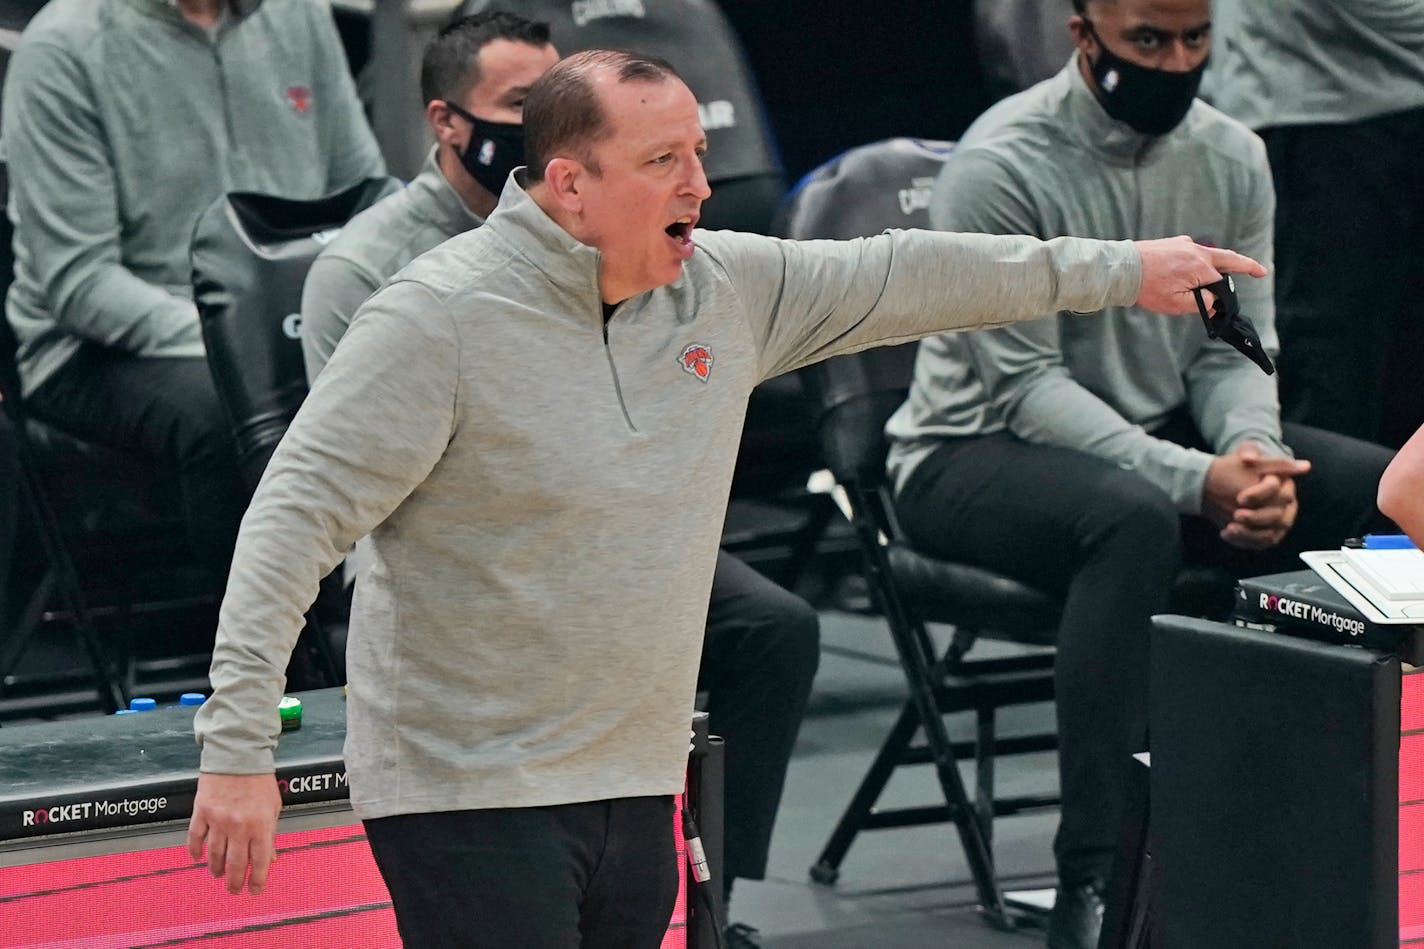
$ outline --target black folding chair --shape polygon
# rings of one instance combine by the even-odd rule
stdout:
[[[1054,642],[1061,604],[1053,597],[989,570],[924,556],[901,539],[885,475],[885,422],[907,396],[917,343],[838,357],[802,370],[802,377],[819,405],[821,453],[842,492],[858,544],[871,597],[887,621],[910,693],[900,714],[810,873],[817,882],[834,883],[849,847],[862,830],[952,821],[958,832],[985,917],[1006,929],[1015,924],[995,873],[991,842],[994,817],[1057,804],[1057,796],[1046,794],[999,798],[994,793],[995,759],[1001,755],[1048,751],[1057,747],[1052,732],[1001,738],[996,729],[996,711],[1007,706],[1048,702],[1053,698],[1053,651],[1043,648],[988,659],[969,655],[980,637],[1045,648]],[[788,238],[847,238],[873,234],[886,228],[926,226],[929,189],[952,144],[894,138],[854,149],[816,169],[798,185],[778,219]],[[932,763],[944,797],[943,805],[879,809],[875,806],[893,771],[901,765]],[[968,711],[977,717],[974,741],[953,742],[943,716]],[[925,627],[928,621],[953,625],[952,641],[941,652]],[[973,757],[976,789],[972,800],[959,769],[959,759]],[[924,744],[911,742],[922,731]]]
[[[231,193],[217,200],[197,220],[192,247],[194,290],[208,359],[219,397],[230,418],[242,470],[250,488],[254,491],[272,454],[305,398],[307,387],[300,340],[300,305],[303,282],[314,258],[350,218],[400,186],[394,178],[373,178],[331,195],[307,201],[254,193]],[[342,666],[328,627],[309,609],[292,670],[305,685],[335,685],[343,681]],[[324,596],[335,599],[341,594],[328,583]]]
[[[44,557],[39,577],[11,623],[6,626],[7,617],[0,617],[0,695],[12,681],[12,674],[32,640],[47,619],[66,622],[77,635],[88,662],[99,705],[108,713],[128,705],[128,693],[98,633],[59,518],[48,498],[31,433],[32,423],[24,409],[15,362],[16,340],[9,322],[0,316],[0,406],[10,427],[19,475],[18,493],[22,509],[29,514]],[[1,236],[8,251],[8,225]],[[59,610],[51,611],[48,607],[56,600]],[[0,576],[0,583],[8,583],[9,578]],[[9,267],[3,269],[8,283]]]

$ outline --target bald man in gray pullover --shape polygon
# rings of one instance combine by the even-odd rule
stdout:
[[[352,794],[409,945],[516,946],[658,947],[676,894],[671,796],[682,789],[705,612],[747,396],[758,381],[832,355],[950,330],[1014,322],[1059,309],[1086,311],[1134,302],[1174,313],[1192,308],[1190,291],[1226,270],[1266,271],[1247,257],[1177,239],[1140,243],[894,232],[861,242],[798,242],[693,228],[708,190],[696,99],[665,62],[594,50],[561,60],[533,85],[524,108],[528,168],[516,172],[487,222],[415,260],[362,307],[273,457],[242,526],[211,671],[214,694],[195,719],[203,762],[188,844],[234,892],[266,886],[279,799],[272,770],[282,669],[320,579],[358,536],[371,533],[374,564],[356,593],[350,628],[346,755]]]

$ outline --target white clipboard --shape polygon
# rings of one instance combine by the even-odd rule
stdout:
[[[1302,551],[1300,558],[1368,620],[1377,624],[1394,625],[1424,624],[1424,600],[1394,600],[1373,585],[1370,580],[1351,564],[1341,550]]]

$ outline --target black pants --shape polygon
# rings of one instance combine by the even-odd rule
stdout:
[[[218,588],[225,584],[239,524],[249,495],[240,475],[230,424],[218,399],[206,361],[199,358],[138,358],[123,352],[88,344],[25,400],[33,415],[81,438],[146,457],[177,474],[189,541],[195,554],[208,566]]]
[[[1128,756],[1145,746],[1149,618],[1166,607],[1171,580],[1183,557],[1230,566],[1241,575],[1303,569],[1298,551],[1336,546],[1345,538],[1384,524],[1374,506],[1375,488],[1392,453],[1378,446],[1308,427],[1286,424],[1285,438],[1299,457],[1313,461],[1314,469],[1298,481],[1299,515],[1295,526],[1278,548],[1253,554],[1227,546],[1203,518],[1180,516],[1166,494],[1140,476],[1085,453],[1023,442],[1007,433],[948,441],[915,469],[896,503],[909,540],[929,553],[999,571],[1064,597],[1055,670],[1062,808],[1054,849],[1063,883],[1073,886],[1090,878],[1107,881],[1124,806]],[[1182,443],[1198,439],[1194,432],[1175,431]]]
[[[1419,384],[1419,359],[1424,357],[1424,310],[1419,294],[1424,288],[1424,162],[1424,109],[1414,109],[1354,123],[1272,128],[1263,131],[1277,194],[1275,241],[1277,320],[1282,349],[1279,364],[1284,418],[1398,446],[1424,419],[1424,387]]]
[[[393,899],[400,936],[409,949],[659,949],[678,895],[678,870],[673,834],[673,805],[671,797],[640,797],[543,807],[461,811],[394,816],[364,822],[374,857]]]
[[[771,835],[790,757],[819,661],[819,629],[817,613],[807,604],[723,550],[719,554],[711,594],[698,688],[707,691],[710,732],[725,738],[724,843],[724,878],[763,878]]]

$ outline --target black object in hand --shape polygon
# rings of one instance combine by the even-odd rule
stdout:
[[[1224,340],[1250,359],[1269,375],[1274,373],[1275,368],[1271,359],[1265,352],[1259,337],[1251,321],[1241,313],[1232,278],[1228,273],[1219,281],[1193,290],[1199,312],[1210,338]],[[1202,290],[1210,291],[1215,297],[1214,305],[1209,313]]]

